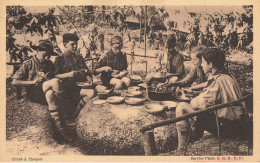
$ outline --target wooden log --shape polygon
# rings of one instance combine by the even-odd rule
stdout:
[[[157,153],[155,141],[153,130],[149,130],[151,131],[147,131],[143,133],[143,143],[145,155],[156,155]]]
[[[209,107],[204,109],[183,115],[169,120],[167,120],[152,124],[146,126],[139,130],[142,132],[148,131],[158,127],[175,123],[185,119],[193,117],[199,115],[199,114],[215,110],[220,109],[226,107],[234,106],[239,105],[241,101],[245,101],[248,97],[252,96],[252,94],[250,94],[243,97],[242,98],[235,101],[223,104],[220,104]]]
[[[143,57],[147,58],[145,57],[150,58],[156,58],[158,57],[152,56],[148,56],[137,54],[132,54],[134,55],[127,53],[125,54],[128,55],[141,57]]]

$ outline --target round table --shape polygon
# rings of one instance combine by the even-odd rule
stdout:
[[[150,124],[175,117],[175,111],[173,110],[163,112],[157,115],[153,115],[148,113],[144,110],[144,105],[137,106],[133,106],[125,104],[111,104],[107,103],[94,105],[92,101],[98,100],[98,96],[89,101],[79,114],[76,125],[77,133],[83,147],[87,154],[94,155],[144,155],[144,151],[142,143],[142,134],[139,130],[144,126]],[[154,128],[154,133],[157,151],[162,152],[166,152],[175,149],[177,146],[177,133],[176,129],[175,124]],[[159,103],[159,101],[154,101],[148,100],[144,103]],[[146,91],[143,91],[143,96],[147,99],[147,95]],[[125,95],[125,91],[121,91],[123,97]]]

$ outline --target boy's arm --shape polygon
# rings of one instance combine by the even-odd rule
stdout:
[[[208,84],[208,81],[201,83],[193,86],[189,88],[192,90],[197,90],[205,88]]]
[[[65,73],[62,73],[62,65],[64,64],[63,59],[62,57],[56,57],[54,63],[55,70],[54,74],[55,74],[54,76],[59,79],[72,78],[73,76],[73,71]]]
[[[17,86],[23,86],[36,85],[37,81],[36,80],[34,81],[26,81],[18,79],[13,79],[12,84],[12,85]]]
[[[108,66],[106,66],[107,64],[106,58],[107,54],[105,54],[101,56],[97,63],[94,71],[93,72],[94,75],[98,75],[102,72],[104,71],[107,72],[112,71],[112,68]]]
[[[55,77],[59,79],[72,78],[74,77],[74,73],[76,72],[72,71],[71,72],[60,74],[56,74]]]
[[[37,81],[38,80],[30,81],[26,80],[28,79],[28,74],[30,65],[29,61],[25,63],[19,68],[21,69],[17,70],[13,78],[12,85],[17,86],[24,86],[35,85]]]

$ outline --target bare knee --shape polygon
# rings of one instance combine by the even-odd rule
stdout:
[[[121,80],[123,81],[126,87],[129,87],[131,84],[131,79],[127,77],[123,77]]]
[[[83,97],[89,98],[90,99],[94,97],[96,93],[96,91],[92,89],[82,89],[80,92],[80,96]]]
[[[62,91],[62,81],[56,78],[52,78],[54,79],[49,80],[45,82],[44,82],[42,87],[43,91],[44,92],[49,91],[47,90],[51,89],[56,92],[58,92]]]
[[[124,82],[120,80],[116,82],[115,86],[115,90],[120,90],[125,88],[126,87]]]
[[[111,78],[110,85],[115,85],[115,89],[114,87],[115,90],[120,90],[125,88],[126,87],[124,82],[122,80],[115,78],[113,78],[112,80]]]
[[[95,91],[98,93],[101,93],[105,91],[106,89],[107,91],[107,87],[102,85],[98,85],[95,87]]]
[[[176,108],[176,117],[183,115],[185,112],[185,108],[187,107],[187,103],[183,102],[182,102],[178,104]]]

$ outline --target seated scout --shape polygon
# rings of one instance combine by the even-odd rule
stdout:
[[[174,34],[170,35],[167,41],[167,45],[168,51],[167,56],[168,54],[167,63],[167,70],[166,79],[170,80],[167,82],[172,83],[174,83],[175,82],[184,75],[184,69],[183,58],[181,54],[175,50],[176,43],[176,39]],[[148,86],[150,86],[153,81],[155,78],[156,73],[151,73],[153,74],[148,74],[145,79]]]
[[[230,102],[237,100],[242,97],[239,85],[235,78],[226,73],[224,69],[225,55],[222,51],[216,48],[211,48],[206,50],[203,54],[202,59],[202,65],[204,73],[210,73],[211,76],[208,80],[208,84],[204,91],[196,97],[191,100],[190,104],[185,102],[179,103],[176,109],[176,117],[182,116],[187,113],[191,113],[198,110],[204,109],[207,107],[219,104]],[[245,107],[243,102],[242,105],[238,106],[227,107],[217,110],[217,112],[213,112],[207,113],[202,116],[197,116],[197,118],[192,118],[197,121],[195,122],[194,127],[197,128],[197,132],[195,136],[202,136],[205,129],[213,133],[217,133],[216,120],[216,113],[218,117],[220,124],[221,135],[226,135],[227,136],[231,134],[238,135],[243,132],[241,128],[243,113],[245,113]],[[176,123],[177,130],[178,136],[178,149],[182,151],[185,147],[188,137],[190,129],[190,123],[188,119],[184,120]]]
[[[111,40],[111,49],[105,54],[101,56],[97,64],[96,69],[94,72],[95,76],[101,73],[101,80],[103,85],[98,85],[95,89],[99,91],[97,92],[101,92],[108,88],[109,88],[113,85],[115,85],[115,90],[123,89],[124,88],[130,86],[131,82],[130,78],[126,77],[127,73],[128,75],[127,69],[128,65],[127,60],[127,58],[125,54],[123,54],[121,50],[123,46],[123,42],[122,37],[118,36],[114,36]],[[114,71],[120,72],[119,74],[112,77],[113,70]]]
[[[81,82],[90,81],[90,78],[92,75],[91,71],[88,68],[82,56],[78,55],[75,53],[77,49],[77,42],[80,38],[74,34],[68,33],[63,35],[63,43],[65,48],[65,52],[60,56],[56,57],[54,64],[55,66],[55,77],[62,80],[63,82],[63,88],[65,100],[64,101],[69,108],[68,107],[66,111],[67,111],[68,115],[73,115],[72,117],[68,117],[73,120],[77,117],[80,111],[83,107],[89,100],[95,96],[95,92],[93,89],[89,89],[78,87],[76,82]]]
[[[202,45],[201,45],[193,48],[191,52],[191,60],[194,66],[193,66],[188,74],[181,80],[174,82],[171,83],[171,85],[179,86],[182,87],[186,87],[190,86],[195,83],[198,84],[205,82],[206,82],[206,79],[205,74],[203,70],[201,65],[202,59],[202,55],[204,51],[205,51],[207,47]]]
[[[59,141],[67,142],[71,140],[66,136],[65,131],[65,123],[62,116],[61,117],[62,111],[62,107],[61,98],[63,93],[60,80],[56,78],[52,78],[54,74],[54,67],[52,62],[48,59],[53,52],[53,46],[50,42],[45,40],[46,41],[40,41],[39,45],[35,47],[36,53],[32,58],[24,62],[20,69],[14,75],[12,84],[16,86],[27,86],[27,96],[31,101],[44,104],[47,101],[49,111],[51,117],[54,122],[59,137]]]

